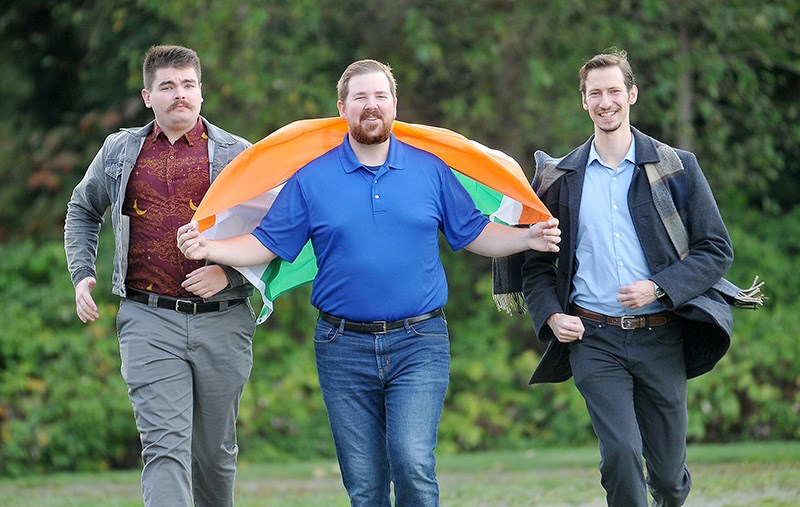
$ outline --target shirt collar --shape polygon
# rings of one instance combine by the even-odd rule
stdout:
[[[591,165],[595,161],[605,167],[608,167],[602,160],[597,152],[595,144],[595,140],[592,140],[589,156],[587,162],[587,167]],[[635,165],[635,137],[632,136],[631,143],[627,152],[624,158],[624,162],[626,162],[632,165]]]
[[[199,117],[197,122],[193,128],[182,136],[177,139],[185,138],[188,145],[193,147],[195,142],[201,139],[208,139],[206,132],[205,126]],[[152,134],[154,142],[162,136],[166,139],[166,135],[158,123],[155,120]]]
[[[343,142],[340,146],[340,158],[345,172],[350,173],[360,168],[366,167],[359,162],[349,142],[349,133],[346,134]],[[385,165],[390,169],[395,169],[400,170],[404,169],[404,147],[396,138],[394,134],[390,134],[390,142],[389,151]]]

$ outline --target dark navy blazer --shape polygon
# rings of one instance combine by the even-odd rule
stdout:
[[[644,164],[659,161],[655,139],[632,128],[636,146],[636,167],[628,194],[628,202],[634,224],[655,282],[666,292],[665,305],[684,319],[683,335],[687,379],[709,372],[729,349],[733,323],[730,306],[712,286],[722,278],[733,260],[733,251],[729,237],[710,188],[693,153],[675,149],[685,169],[685,212],[682,216],[689,235],[690,254],[681,260],[672,244],[654,204]],[[578,221],[585,170],[593,137],[557,163],[557,168],[566,172],[539,195],[542,201],[560,222],[562,237],[559,253],[526,252],[522,269],[524,297],[537,335],[548,347],[529,383],[562,382],[572,377],[568,346],[558,341],[546,322],[551,314],[561,312],[568,313],[569,297],[576,265],[575,255]]]

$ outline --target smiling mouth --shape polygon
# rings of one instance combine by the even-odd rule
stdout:
[[[362,121],[379,121],[383,120],[383,115],[378,110],[374,109],[369,110],[365,111],[361,114],[360,119]]]

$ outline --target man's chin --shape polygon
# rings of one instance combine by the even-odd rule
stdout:
[[[361,144],[368,145],[380,144],[383,143],[389,139],[391,131],[390,129],[380,129],[371,132],[367,132],[360,128],[349,131],[354,140]]]
[[[618,130],[619,130],[622,125],[621,121],[620,123],[607,125],[598,125],[598,128],[602,131],[606,133],[612,133]]]
[[[179,109],[174,110],[167,114],[166,120],[173,124],[189,124],[193,125],[196,122],[199,115],[197,112],[187,109]]]
[[[389,139],[389,135],[372,136],[362,137],[361,139],[357,138],[356,139],[359,143],[367,145],[374,145],[383,143]]]

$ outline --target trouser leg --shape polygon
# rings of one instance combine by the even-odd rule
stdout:
[[[576,385],[586,402],[594,430],[598,438],[601,457],[600,467],[602,484],[607,494],[608,505],[618,507],[647,507],[647,495],[642,462],[642,442],[635,413],[633,396],[634,382],[632,375],[626,369],[621,348],[624,344],[622,331],[600,326],[584,321],[586,331],[582,340],[570,346],[570,360]]]
[[[391,507],[390,492],[390,477],[386,437],[386,420],[384,386],[376,363],[375,342],[374,335],[346,332],[323,321],[318,321],[315,333],[315,353],[320,385],[332,431],[343,482],[353,507]]]
[[[434,452],[437,441],[438,426],[449,380],[449,369],[450,359],[448,334],[445,319],[431,319],[407,327],[404,333],[392,333],[387,335],[390,361],[386,370],[387,380],[387,430],[389,453],[397,507],[434,507],[439,505],[439,491],[435,468],[436,462]]]
[[[687,403],[687,384],[680,323],[676,322],[657,327],[640,336],[637,345],[646,350],[641,354],[647,358],[639,362],[632,369],[637,379],[634,395],[636,409],[643,440],[643,451],[648,475],[647,482],[656,506],[675,507],[683,505],[691,488],[691,477],[686,464],[686,437],[688,424]]]
[[[189,357],[193,370],[194,398],[192,452],[192,478],[195,507],[232,507],[238,452],[236,426],[241,396],[252,367],[252,339],[255,323],[250,305],[238,305],[225,311],[197,315],[190,318],[189,333]]]
[[[118,317],[118,328],[123,376],[126,382],[142,444],[143,471],[141,480],[144,503],[146,507],[191,507],[190,477],[191,473],[190,455],[192,434],[191,421],[193,405],[191,368],[185,357],[186,334],[177,313],[172,315],[138,303],[122,300]]]

